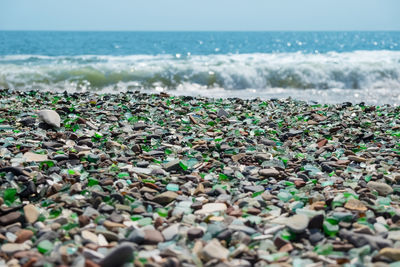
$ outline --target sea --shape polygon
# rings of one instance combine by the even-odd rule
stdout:
[[[47,31],[0,31],[0,88],[7,88],[15,90],[40,90],[77,92],[116,93],[127,91],[142,91],[152,93],[167,92],[171,94],[225,98],[237,97],[244,98],[291,98],[313,102],[323,103],[362,102],[373,105],[400,105],[400,32],[278,32],[87,32]]]

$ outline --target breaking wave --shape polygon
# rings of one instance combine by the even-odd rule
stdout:
[[[14,55],[0,56],[0,88],[8,88],[20,90],[42,89],[47,90],[101,90],[108,89],[115,90],[138,89],[177,89],[193,85],[200,90],[214,88],[223,88],[227,90],[254,89],[259,91],[277,88],[286,89],[400,89],[400,51],[356,51],[343,53],[333,52],[322,54],[286,53],[269,53],[214,55],[161,55],[101,56],[96,55],[70,56],[62,56]]]

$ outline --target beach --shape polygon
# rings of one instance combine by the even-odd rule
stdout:
[[[334,266],[344,264],[364,266],[386,266],[400,259],[399,160],[399,108],[394,106],[344,102],[334,104],[312,103],[291,99],[267,99],[215,98],[173,95],[167,92],[149,93],[129,90],[115,94],[88,92],[65,92],[0,90],[0,221],[1,263],[16,266],[153,266],[265,266],[272,263],[278,266]]]

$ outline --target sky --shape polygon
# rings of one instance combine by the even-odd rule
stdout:
[[[360,30],[400,30],[400,0],[232,0],[87,0],[0,0],[0,30],[87,30],[106,31],[110,30],[121,31],[255,31],[277,31]]]

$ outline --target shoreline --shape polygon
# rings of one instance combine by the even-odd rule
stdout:
[[[400,260],[398,245],[400,224],[399,117],[400,108],[388,105],[371,106],[347,103],[337,104],[310,104],[292,99],[272,100],[229,98],[225,99],[130,92],[115,94],[28,92],[0,90],[0,226],[0,263],[50,263],[57,265],[114,266],[132,261],[136,266],[179,266],[180,262],[188,265],[248,266],[278,263],[283,266],[315,264],[387,264]]]
[[[302,89],[286,88],[252,89],[234,89],[195,87],[181,87],[174,90],[158,89],[148,89],[128,88],[124,89],[118,88],[95,89],[83,90],[75,89],[67,90],[63,89],[51,90],[42,89],[38,90],[21,90],[0,88],[0,91],[6,91],[13,94],[20,92],[28,93],[31,92],[36,92],[48,93],[56,95],[63,95],[64,93],[81,95],[90,94],[94,96],[111,95],[132,95],[136,94],[153,95],[166,94],[175,97],[207,98],[211,100],[224,99],[241,99],[245,101],[268,101],[272,99],[277,100],[291,100],[306,103],[310,105],[327,105],[331,106],[340,105],[344,103],[351,103],[352,105],[371,106],[390,106],[394,108],[399,107],[400,96],[396,93],[389,94],[390,89],[376,89],[376,91],[370,91],[373,89]],[[336,95],[335,99],[330,95]]]

